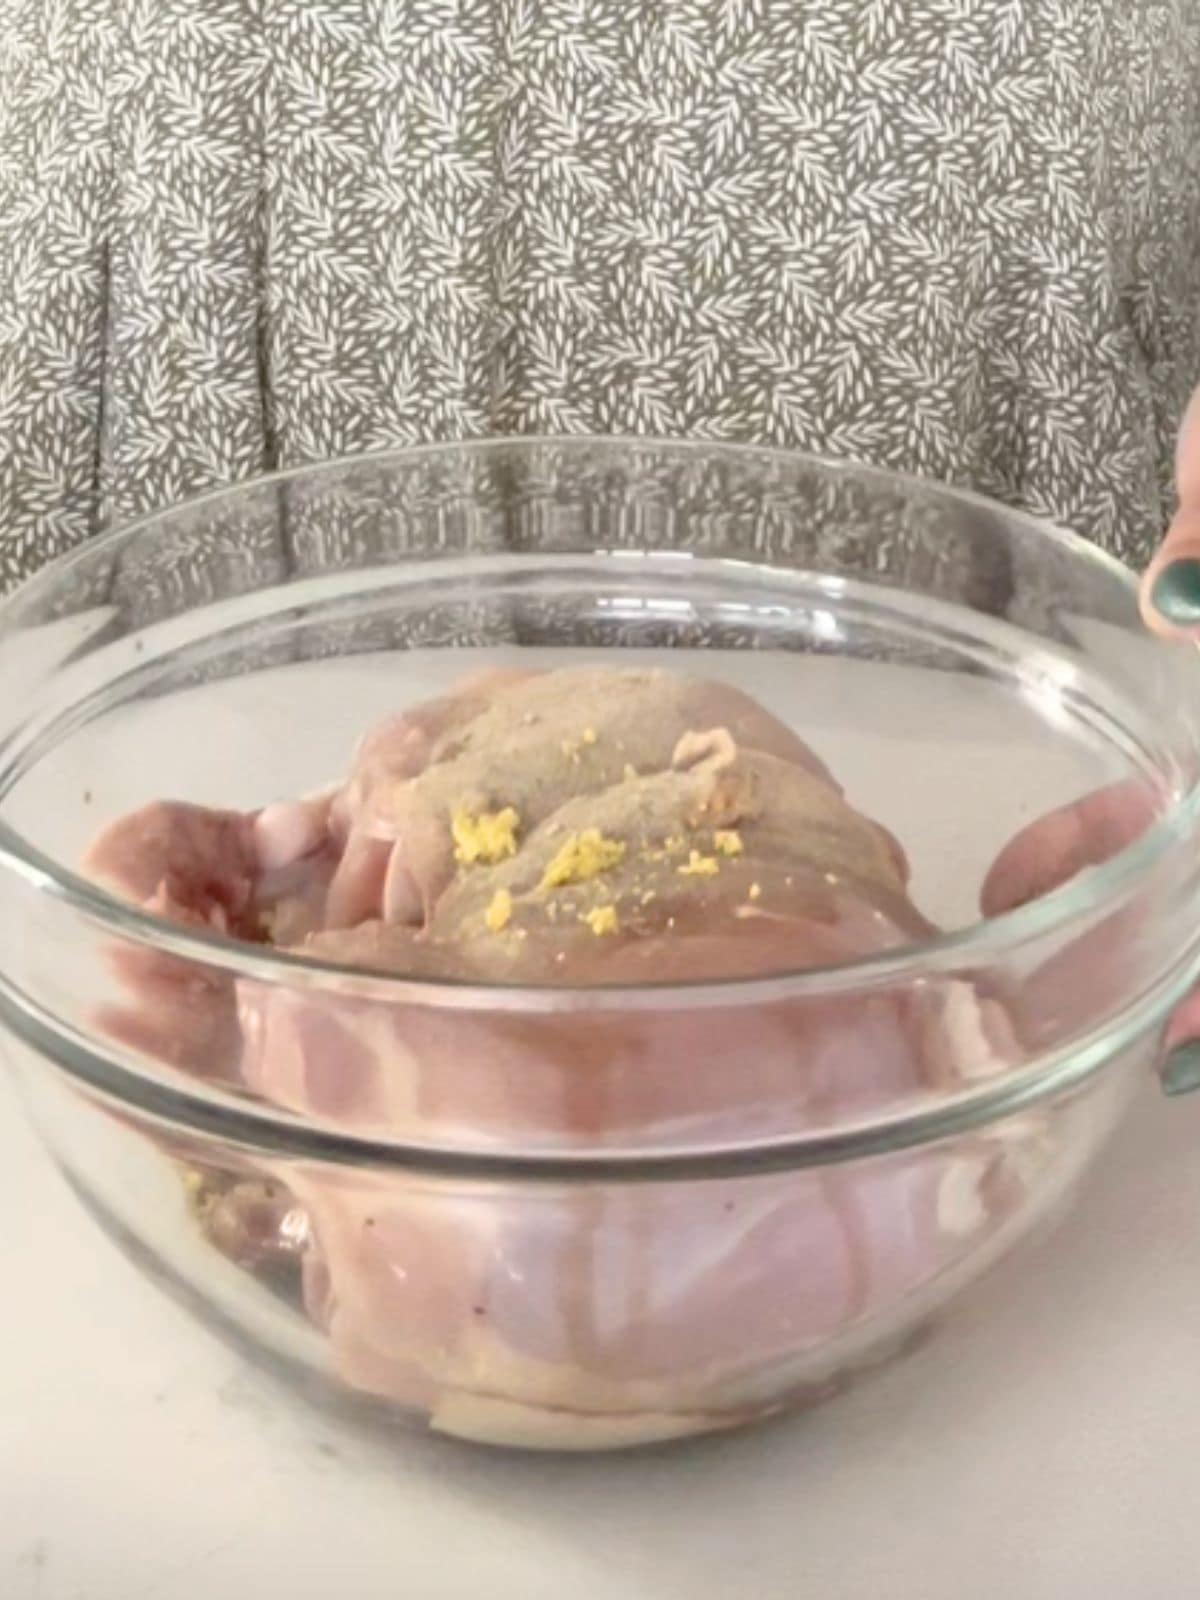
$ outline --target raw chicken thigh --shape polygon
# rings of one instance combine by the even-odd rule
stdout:
[[[267,1100],[320,1121],[425,1144],[562,1153],[740,1142],[806,1130],[1014,1063],[1020,1055],[1006,1011],[963,981],[844,998],[665,992],[660,1003],[622,1005],[605,994],[613,986],[718,984],[852,962],[927,937],[933,931],[908,898],[905,855],[887,832],[855,810],[813,752],[790,730],[733,687],[660,671],[584,669],[484,674],[368,734],[344,785],[247,816],[164,803],[120,820],[97,839],[85,863],[92,876],[157,914],[366,974],[572,991],[568,1004],[505,1010],[470,991],[453,1007],[423,1004],[420,990],[335,982],[184,981],[168,958],[124,957],[131,1003],[107,1022],[128,1042],[190,1071],[235,1080]],[[961,1233],[1000,1224],[1009,1166],[983,1138],[964,1163],[963,1146],[786,1176],[629,1185],[472,1182],[282,1164],[274,1174],[309,1217],[305,1300],[344,1382],[425,1412],[438,1428],[514,1444],[629,1443],[741,1419],[778,1387],[777,1368],[853,1333],[868,1315],[915,1297],[954,1254]]]

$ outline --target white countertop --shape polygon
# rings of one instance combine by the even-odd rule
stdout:
[[[644,1600],[1105,1600],[1183,1600],[1200,1595],[1200,1098],[1167,1104],[1149,1087],[1068,1224],[1001,1270],[969,1308],[915,1355],[832,1406],[755,1432],[639,1457],[580,1460],[492,1455],[421,1437],[369,1444],[304,1411],[147,1284],[82,1213],[25,1128],[6,1082],[0,1078],[0,1273],[6,1316],[0,1379],[0,1600]]]

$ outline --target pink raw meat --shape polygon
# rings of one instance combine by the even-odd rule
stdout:
[[[754,702],[728,686],[661,673],[582,668],[551,674],[491,674],[389,722],[363,740],[347,783],[326,795],[245,815],[161,804],[116,823],[92,847],[87,869],[129,899],[177,921],[288,947],[327,964],[482,985],[578,986],[714,982],[827,967],[904,946],[933,932],[908,899],[903,851],[884,830],[855,811],[809,747]],[[277,1173],[310,1216],[307,1300],[345,1382],[440,1416],[467,1397],[557,1414],[685,1413],[715,1404],[740,1375],[814,1346],[922,1288],[940,1269],[949,1247],[943,1200],[955,1160],[935,1151],[826,1174],[626,1188],[487,1185],[281,1166]],[[561,1150],[745,1140],[802,1131],[896,1105],[933,1084],[1004,1069],[1020,1055],[1003,1009],[963,982],[853,996],[614,1009],[580,994],[568,1010],[516,1011],[357,994],[355,981],[275,984],[197,977],[175,962],[124,957],[133,1000],[113,1025],[140,1048],[193,1071],[224,1070],[269,1101],[328,1123],[423,1142]],[[507,809],[520,822],[511,857],[457,864],[453,820]],[[619,860],[547,889],[564,843],[589,837],[621,843]]]

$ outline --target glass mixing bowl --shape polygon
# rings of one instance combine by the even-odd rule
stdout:
[[[467,1439],[544,1448],[611,1448],[728,1427],[815,1399],[902,1346],[1068,1197],[1159,1049],[1166,1017],[1200,967],[1196,836],[1200,663],[1142,632],[1129,575],[1081,541],[964,493],[792,454],[705,445],[533,440],[401,451],[288,473],[206,497],[107,537],[46,571],[0,608],[0,1005],[11,1055],[44,1141],[87,1207],[161,1284],[299,1385]],[[372,720],[436,693],[471,667],[580,661],[677,665],[748,689],[813,744],[856,802],[904,841],[919,909],[941,930],[921,943],[848,964],[748,981],[590,989],[483,987],[329,967],[163,921],[117,901],[79,875],[80,854],[101,824],[161,796],[248,809],[329,783]],[[1078,875],[989,921],[978,910],[998,851],[1038,816],[1097,793],[1105,797],[1054,822]],[[883,1071],[900,1024],[925,1043]]]

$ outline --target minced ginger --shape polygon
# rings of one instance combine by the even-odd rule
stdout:
[[[593,908],[581,917],[581,921],[586,922],[597,937],[619,932],[619,921],[616,907],[611,904]]]
[[[501,888],[496,891],[484,915],[484,921],[490,932],[497,933],[501,932],[509,925],[513,912],[513,898],[508,890]]]
[[[545,868],[540,887],[545,890],[590,881],[620,864],[626,855],[625,842],[604,837],[597,828],[570,835]]]
[[[689,854],[689,861],[676,869],[680,876],[701,877],[708,877],[715,876],[719,871],[719,863],[715,856],[703,856],[699,851],[692,849]]]
[[[455,847],[455,860],[464,865],[479,863],[494,864],[515,854],[517,849],[518,814],[514,808],[508,807],[493,813],[485,812],[475,815],[462,808],[453,813],[451,829]]]

